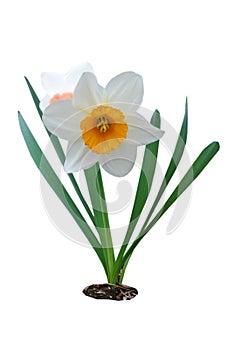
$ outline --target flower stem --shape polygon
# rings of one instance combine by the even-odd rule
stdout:
[[[105,258],[106,266],[108,276],[108,282],[113,283],[113,270],[115,262],[115,259],[111,234],[108,215],[107,206],[105,197],[105,193],[102,178],[101,171],[97,162],[93,167],[85,170],[85,174],[89,192],[95,218],[95,226],[99,235],[103,250]]]

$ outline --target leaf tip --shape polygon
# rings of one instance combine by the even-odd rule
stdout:
[[[187,120],[188,117],[188,98],[186,95],[185,106],[185,116]]]
[[[154,125],[156,127],[160,128],[161,120],[160,112],[156,109],[153,114],[151,118],[151,121],[150,121],[152,125]]]
[[[220,143],[218,141],[214,141],[213,144],[216,146],[217,150],[217,152],[220,148]]]

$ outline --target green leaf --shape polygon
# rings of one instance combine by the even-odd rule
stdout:
[[[58,138],[54,135],[45,127],[44,122],[43,125],[49,137],[62,164],[63,165],[65,161],[65,156],[60,142]],[[42,122],[42,118],[43,114],[40,108],[40,101],[36,93],[28,79],[25,77],[26,82],[30,92],[36,108]]]
[[[218,142],[213,142],[204,149],[192,165],[180,182],[156,216],[147,227],[145,231],[146,234],[153,226],[158,220],[168,209],[176,200],[188,187],[198,176],[203,170],[211,160],[218,151],[220,147]]]
[[[164,186],[168,186],[167,185],[171,179],[175,172],[180,161],[182,157],[187,140],[188,124],[188,102],[186,97],[185,110],[185,112],[184,117],[179,136],[177,140],[177,141],[174,152],[171,159],[167,170],[165,175],[165,179],[163,188],[161,191],[165,189]]]
[[[32,97],[37,110],[40,117],[42,120],[42,116],[43,114],[41,110],[39,104],[40,106],[40,101],[31,84],[27,78],[28,77],[24,77],[26,81],[28,87]],[[51,134],[47,129],[47,131],[51,136]]]
[[[159,202],[171,179],[175,172],[182,157],[186,143],[187,139],[188,125],[188,102],[186,97],[185,110],[185,112],[183,121],[176,145],[164,178],[157,195],[155,200],[149,213],[143,226],[143,230],[146,227]]]
[[[33,135],[27,125],[22,116],[20,112],[18,112],[19,123],[21,131],[28,149],[36,165],[50,186],[64,205],[68,211],[72,216],[85,235],[88,240],[97,254],[102,263],[105,270],[106,270],[105,262],[103,253],[102,248],[99,242],[86,222],[84,218],[78,209],[67,191],[56,174],[41,150]]]
[[[142,211],[144,207],[151,189],[156,167],[158,151],[159,141],[152,142],[154,143],[146,145],[142,165],[142,167],[139,179],[131,216],[128,228],[122,245],[120,250],[116,261],[115,272],[115,279],[117,278],[116,274],[118,273],[118,267],[120,263],[127,248],[127,246],[131,238]],[[160,113],[156,109],[152,116],[151,120],[151,124],[160,129],[161,122]]]
[[[134,226],[135,226],[144,207],[150,191],[152,184],[156,166],[158,153],[159,141],[157,141],[147,145],[146,146],[140,176],[136,193],[135,199],[131,216],[130,222],[134,222]],[[151,124],[160,129],[161,121],[160,114],[157,109],[153,115],[151,119]]]
[[[76,192],[84,207],[86,211],[95,226],[95,220],[93,214],[84,198],[80,189],[73,174],[71,172],[68,176]],[[57,154],[62,165],[64,165],[65,159],[65,155],[59,139],[48,130],[43,123],[43,125],[52,143]],[[42,116],[43,114],[40,108],[40,101],[36,93],[28,79],[25,77],[26,82],[37,110],[41,120],[42,122]]]
[[[207,165],[212,159],[218,151],[220,147],[218,142],[214,142],[209,145],[203,150],[189,169],[178,185],[168,199],[162,208],[157,214],[147,227],[142,231],[126,253],[122,261],[122,267],[132,253],[136,247],[143,238],[161,217],[169,208],[176,200],[188,187],[199,175]]]

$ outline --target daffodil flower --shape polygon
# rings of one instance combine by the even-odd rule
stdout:
[[[61,138],[68,140],[68,146],[64,168],[66,172],[70,173],[89,168],[97,162],[109,173],[115,176],[124,176],[129,173],[135,163],[137,151],[137,147],[151,143],[161,138],[164,132],[150,124],[146,119],[137,112],[143,98],[143,81],[141,76],[133,72],[126,72],[118,75],[111,80],[105,88],[99,85],[94,74],[86,71],[81,77],[76,86],[71,99],[61,100],[51,104],[44,110],[43,120],[46,127],[54,134]]]
[[[85,295],[99,299],[123,300],[135,297],[137,293],[136,289],[122,284],[128,263],[134,251],[138,245],[158,221],[199,175],[219,150],[219,142],[213,142],[204,148],[163,205],[158,209],[158,205],[171,179],[176,171],[184,152],[187,138],[188,122],[188,103],[186,98],[184,117],[174,150],[162,182],[158,189],[153,189],[157,159],[159,143],[152,143],[163,136],[163,131],[158,129],[148,122],[139,112],[143,96],[143,82],[141,76],[132,72],[125,72],[112,79],[105,88],[99,85],[95,76],[92,72],[79,73],[72,71],[66,75],[47,74],[43,76],[43,82],[48,92],[49,97],[43,102],[46,107],[43,114],[44,126],[53,134],[68,141],[68,146],[65,162],[60,142],[53,142],[54,149],[58,155],[79,198],[78,206],[75,201],[64,186],[42,151],[35,138],[20,112],[18,112],[19,123],[22,134],[33,161],[60,201],[71,215],[96,253],[106,273],[108,284],[93,284],[83,290]],[[117,257],[114,250],[115,244],[110,226],[104,185],[98,163],[109,173],[116,176],[124,176],[130,171],[134,164],[138,146],[150,144],[145,150],[129,223],[124,236]],[[91,202],[91,207],[86,201],[74,176],[70,173],[89,168],[85,173],[86,180]],[[38,112],[41,117],[41,112],[38,107],[38,98],[31,84],[26,77],[27,84]],[[160,113],[156,110],[151,119],[155,125],[160,125]],[[139,221],[142,212],[148,214],[141,224]],[[155,197],[153,204],[149,196],[152,189]],[[66,236],[75,237],[66,232]],[[81,205],[84,213],[79,210]]]
[[[47,95],[41,100],[40,104],[40,108],[43,112],[47,106],[57,101],[61,100],[72,99],[72,93],[80,78],[84,72],[93,72],[93,69],[90,63],[85,63],[72,67],[66,74],[61,74],[50,72],[43,72],[41,75],[41,79],[42,85]]]

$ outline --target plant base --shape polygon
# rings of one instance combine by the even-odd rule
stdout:
[[[87,296],[97,299],[101,299],[118,300],[116,301],[125,300],[129,300],[135,297],[138,293],[137,289],[132,287],[120,284],[114,284],[107,283],[103,284],[94,284],[86,287],[83,291],[83,293]]]

